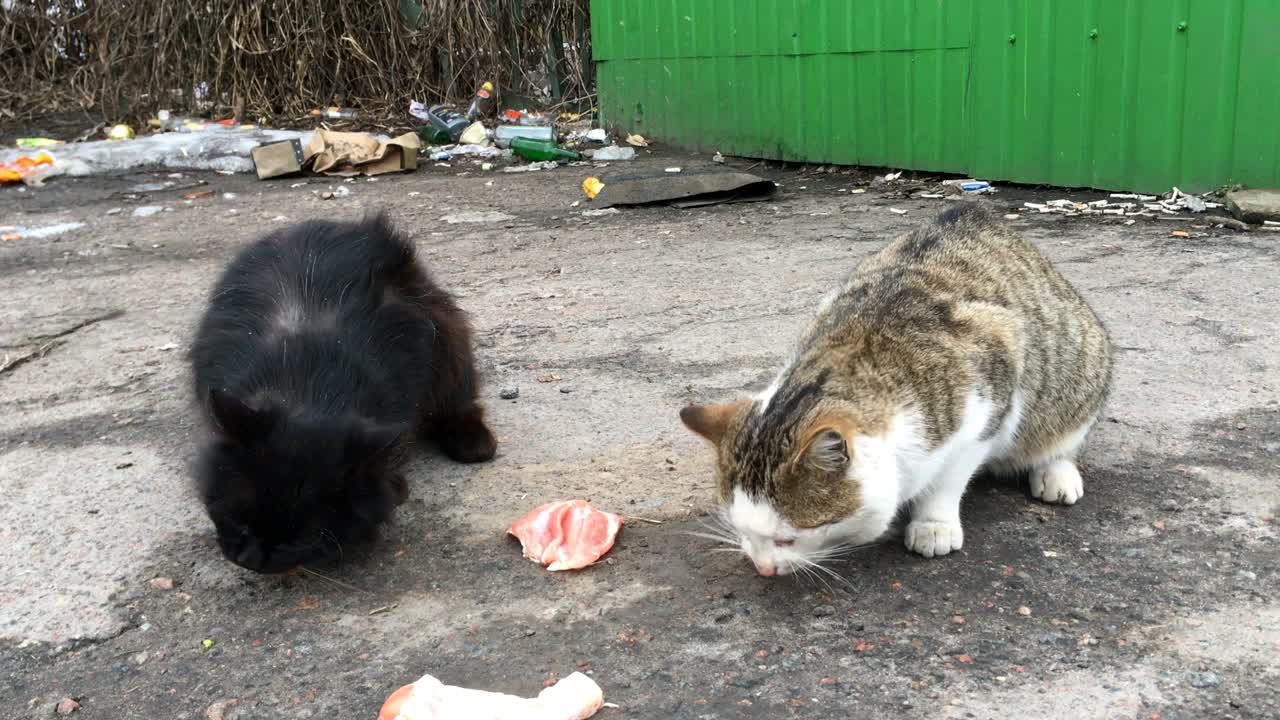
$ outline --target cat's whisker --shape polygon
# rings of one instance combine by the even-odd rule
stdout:
[[[798,567],[803,567],[816,575],[820,573],[834,580],[839,584],[848,589],[853,590],[853,584],[830,568],[823,565],[819,562],[806,558],[800,558]]]

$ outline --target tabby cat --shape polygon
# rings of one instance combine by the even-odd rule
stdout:
[[[1105,329],[1085,301],[1034,247],[973,203],[944,211],[931,225],[908,233],[865,261],[824,301],[774,383],[757,396],[723,404],[685,407],[681,421],[716,447],[719,497],[730,537],[766,577],[812,566],[885,534],[901,507],[910,506],[905,546],[926,557],[945,555],[962,548],[961,497],[978,468],[1029,473],[1031,495],[1047,503],[1073,504],[1081,498],[1084,485],[1074,460],[1102,407],[1111,379],[1111,345]]]

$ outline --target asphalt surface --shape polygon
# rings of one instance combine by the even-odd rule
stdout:
[[[1280,374],[1277,370],[1280,235],[1213,230],[1198,222],[1029,216],[1010,222],[1038,244],[1097,308],[1118,347],[1115,394],[1084,456],[1085,498],[1070,509],[1037,504],[1016,480],[979,478],[965,501],[966,548],[941,560],[913,557],[893,538],[832,566],[840,579],[756,578],[748,562],[694,536],[713,500],[709,453],[679,425],[679,407],[763,387],[824,292],[858,260],[953,201],[910,197],[936,182],[868,186],[869,175],[754,167],[783,185],[774,201],[686,210],[648,208],[590,217],[579,186],[592,167],[507,175],[427,163],[414,174],[346,184],[325,179],[260,182],[244,176],[160,172],[51,182],[41,190],[0,189],[0,226],[84,225],[57,235],[0,243],[0,444],[0,718],[51,718],[63,697],[77,701],[76,718],[372,718],[389,692],[429,671],[447,682],[526,695],[575,670],[590,671],[612,704],[598,718],[1276,718],[1280,713],[1280,607],[1276,606],[1280,484]],[[254,576],[223,561],[188,481],[198,428],[189,403],[184,353],[213,277],[236,250],[266,228],[311,217],[347,217],[385,207],[474,318],[486,403],[502,445],[493,463],[466,467],[428,453],[410,468],[411,498],[377,542],[311,574]],[[505,527],[539,502],[581,496],[629,518],[608,560],[580,573],[549,573],[523,559]],[[1028,201],[1095,194],[1010,188],[982,200],[1004,213]],[[626,169],[706,165],[706,159],[667,155],[638,160]],[[511,218],[450,225],[442,216],[500,211]],[[173,181],[174,188],[131,196],[136,184]],[[212,196],[181,200],[200,181]],[[326,201],[319,194],[346,185],[351,194]],[[149,218],[132,216],[139,205],[165,208]]]

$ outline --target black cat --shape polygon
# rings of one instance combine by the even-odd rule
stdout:
[[[436,284],[416,260],[412,246],[380,215],[358,222],[311,221],[268,234],[242,250],[215,285],[191,351],[196,396],[213,430],[195,468],[198,488],[227,559],[257,572],[276,572],[339,553],[346,543],[368,540],[408,493],[397,467],[415,438],[435,442],[449,457],[465,463],[492,459],[497,446],[476,400],[477,384],[468,322],[450,295]]]

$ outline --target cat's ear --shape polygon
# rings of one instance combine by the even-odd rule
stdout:
[[[208,407],[218,427],[227,435],[242,442],[251,442],[268,435],[275,426],[278,419],[278,413],[272,409],[260,410],[252,408],[224,389],[214,388],[209,391]]]
[[[849,455],[847,441],[843,434],[834,427],[822,427],[815,431],[811,436],[803,452],[804,462],[816,470],[829,473],[842,473],[849,464]]]
[[[745,399],[731,403],[704,405],[692,405],[685,407],[679,414],[684,425],[713,444],[718,445],[723,437],[731,420],[751,402]]]
[[[344,450],[346,462],[353,464],[359,464],[388,450],[400,440],[407,429],[399,425],[385,425],[363,424],[353,430],[348,436],[346,446]]]

